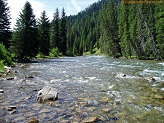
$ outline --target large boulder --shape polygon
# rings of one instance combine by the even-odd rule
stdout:
[[[45,87],[38,92],[37,97],[37,101],[40,103],[45,103],[50,101],[54,101],[58,99],[58,93],[56,89],[51,87],[45,86],[47,87]]]

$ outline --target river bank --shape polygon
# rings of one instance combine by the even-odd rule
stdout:
[[[164,113],[164,76],[163,78],[164,72],[163,70],[164,66],[164,62],[148,61],[113,59],[100,56],[87,56],[83,57],[65,57],[57,59],[48,59],[42,60],[32,63],[16,64],[15,68],[12,69],[11,74],[0,78],[0,88],[5,92],[1,93],[0,106],[0,121],[21,123],[22,122],[29,122],[33,119],[43,122],[51,123],[56,122],[61,122],[65,123],[72,122],[85,122],[89,121],[106,122],[163,122]],[[37,103],[36,98],[37,92],[45,86],[50,86],[57,89],[59,92],[58,100],[53,103],[47,103],[45,104]],[[16,107],[10,111],[10,106]],[[7,80],[6,78],[12,78],[11,80]],[[156,80],[151,80],[152,77]]]

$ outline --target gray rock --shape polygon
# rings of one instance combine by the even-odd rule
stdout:
[[[4,90],[0,89],[0,93],[4,93]]]
[[[51,87],[45,86],[47,87],[45,87],[38,92],[37,97],[37,101],[40,103],[45,103],[50,101],[54,101],[58,99],[58,93],[56,89]]]

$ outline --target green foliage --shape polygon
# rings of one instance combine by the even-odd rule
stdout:
[[[157,4],[155,8],[155,13],[154,13],[156,24],[155,22],[156,32],[156,38],[157,46],[156,44],[158,52],[158,57],[156,58],[160,59],[164,59],[164,50],[163,52],[164,48],[164,4]]]
[[[0,0],[0,43],[3,43],[7,49],[9,46],[9,41],[11,37],[10,25],[10,21],[11,17],[10,16],[9,7],[7,5],[6,0]]]
[[[46,13],[47,12],[43,11],[39,20],[38,31],[39,39],[38,37],[39,41],[39,52],[43,54],[43,55],[47,55],[49,54],[50,46],[50,40],[49,36],[50,30],[50,25],[49,20],[46,15]]]
[[[69,49],[68,51],[67,49],[66,55],[69,56],[75,56],[73,52],[73,50]]]
[[[5,65],[9,65],[12,64],[11,56],[10,55],[8,51],[6,50],[4,45],[0,43],[0,58],[1,66]]]
[[[56,48],[54,47],[59,47],[59,43],[58,42],[60,41],[60,37],[59,22],[60,18],[59,17],[59,13],[58,8],[57,8],[52,21],[51,23],[50,32],[50,43],[51,49]]]
[[[66,55],[67,45],[67,36],[66,21],[66,17],[64,7],[62,10],[62,14],[60,26],[60,39],[58,43],[58,47],[59,51],[63,53],[65,55]]]
[[[5,70],[4,68],[5,64],[4,66],[4,61],[2,60],[0,60],[0,72]]]
[[[83,11],[78,14],[79,15],[71,16],[67,17],[67,51],[71,52],[75,55],[83,55],[84,52],[92,52],[92,51],[94,47],[99,47],[99,43],[100,31],[100,26],[99,11],[101,8],[101,4],[103,3],[99,1],[98,3],[95,3],[91,5]]]
[[[16,28],[14,30],[13,37],[12,35],[12,40],[11,45],[12,43],[11,50],[16,56],[17,57],[21,60],[26,58],[30,58],[35,57],[38,51],[38,39],[37,41],[38,35],[38,31],[34,14],[33,15],[33,10],[31,4],[28,2],[26,2],[23,9],[18,18],[16,24]]]
[[[35,57],[37,54],[37,58],[48,58],[48,54],[50,58],[57,57],[64,55],[74,56],[75,55],[79,55],[94,54],[99,55],[102,53],[112,57],[120,57],[122,56],[128,58],[136,57],[139,59],[164,59],[164,51],[163,53],[164,45],[163,41],[164,37],[164,4],[120,4],[120,2],[116,0],[102,0],[98,2],[91,5],[83,11],[79,12],[77,15],[71,16],[66,16],[64,8],[62,9],[61,18],[59,16],[59,12],[57,7],[53,20],[50,24],[45,11],[43,12],[41,17],[37,26],[33,10],[29,2],[26,3],[19,16],[17,20],[16,27],[13,32],[10,49],[14,57],[21,59]],[[9,33],[10,25],[9,18],[9,9],[4,1],[0,0],[0,40],[8,49],[8,41],[11,33]],[[1,63],[1,65],[8,64],[9,58],[5,57]],[[4,53],[3,45],[1,47],[2,53],[1,57],[10,55]],[[6,30],[7,32],[3,31]]]
[[[54,48],[50,50],[49,56],[50,58],[59,57],[63,56],[63,54],[59,52],[58,48]]]
[[[43,53],[38,53],[36,56],[36,58],[41,59],[42,58],[46,58],[45,55],[41,54]]]
[[[113,0],[109,0],[111,1],[107,4],[109,4],[108,6],[104,5],[103,5],[101,13],[101,25],[102,35],[103,39],[101,39],[102,48],[104,48],[103,52],[110,56],[114,57],[118,57],[121,56],[120,44],[118,43],[120,42],[118,36],[118,24],[117,20],[118,16],[117,12],[116,7],[114,4]]]

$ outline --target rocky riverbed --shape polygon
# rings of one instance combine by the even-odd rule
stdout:
[[[0,81],[0,122],[9,123],[38,123],[52,123],[56,122],[65,123],[77,123],[81,122],[86,123],[91,123],[98,122],[96,123],[121,122],[157,122],[161,123],[164,122],[164,93],[163,89],[164,85],[164,77],[163,64],[156,62],[152,63],[139,61],[132,61],[109,59],[105,57],[76,57],[72,58],[62,58],[58,59],[35,61],[37,62],[26,64],[18,64],[11,70],[9,75],[1,76]],[[54,101],[50,101],[43,103],[38,103],[36,98],[39,91],[45,86],[49,86],[58,89],[58,99]]]

